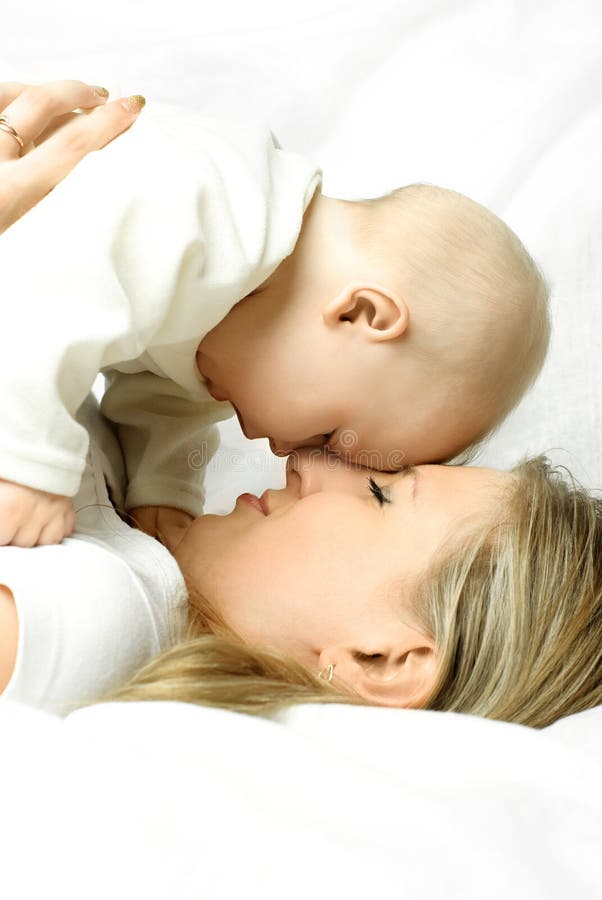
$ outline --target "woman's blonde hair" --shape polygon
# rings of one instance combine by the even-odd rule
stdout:
[[[414,612],[424,632],[434,639],[440,658],[438,679],[423,708],[465,713],[542,728],[561,717],[602,704],[602,503],[541,457],[524,462],[513,470],[515,476],[495,525],[450,547],[419,583],[412,599]],[[228,628],[204,598],[195,597],[191,635],[198,635],[153,660],[110,700],[177,700],[266,716],[291,703],[329,702],[371,705],[347,686],[324,682],[304,665],[273,649],[245,646]]]

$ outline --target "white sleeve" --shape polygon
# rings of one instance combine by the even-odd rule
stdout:
[[[117,425],[117,432],[125,459],[128,485],[125,501],[126,508],[148,505],[170,506],[185,510],[195,517],[203,514],[205,467],[218,447],[219,435],[214,423],[232,414],[230,404],[212,401],[204,403],[190,397],[186,390],[172,381],[149,372],[131,374],[107,372],[107,388],[101,402],[102,413]]]
[[[203,269],[204,247],[197,209],[202,184],[195,184],[191,165],[178,166],[174,138],[163,134],[159,123],[151,118],[98,153],[87,156],[47,197],[0,236],[0,270],[2,274],[3,317],[0,365],[0,477],[40,489],[72,497],[77,491],[87,450],[87,434],[73,418],[100,370],[126,363],[142,372],[144,364],[137,362],[168,317],[175,296],[186,308],[196,273]]]
[[[281,150],[264,124],[208,118],[167,106],[145,111],[132,128],[97,153],[89,154],[49,195],[0,236],[0,264],[3,311],[0,357],[0,477],[70,497],[78,489],[87,447],[87,434],[73,418],[98,373],[114,370],[129,375],[149,370],[174,383],[176,403],[185,403],[180,387],[202,402],[210,399],[194,367],[194,354],[200,340],[242,299],[254,290],[296,246],[304,212],[321,180],[321,171],[300,156]],[[149,433],[149,450],[142,451],[136,437],[132,496],[142,497],[141,482],[157,459],[165,470],[170,453],[159,448],[162,440],[177,445],[159,416],[120,424]],[[190,504],[199,509],[198,471],[184,472],[180,449],[175,450],[177,492],[188,474]],[[115,411],[122,417],[132,395],[128,385],[119,399],[120,387],[115,390]],[[190,445],[190,407],[183,411],[185,450]],[[162,384],[158,395],[165,398],[170,385]],[[149,378],[144,393],[160,383]],[[148,411],[150,399],[140,398]],[[217,418],[226,415],[221,404]]]

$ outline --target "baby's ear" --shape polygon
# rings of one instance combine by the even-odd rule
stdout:
[[[401,296],[377,284],[358,283],[349,284],[334,298],[325,305],[322,312],[323,320],[329,328],[342,323],[349,323],[354,327],[361,328],[363,336],[372,341],[382,341],[395,340],[405,335],[409,322],[409,308]]]

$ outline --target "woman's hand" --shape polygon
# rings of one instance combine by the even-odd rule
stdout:
[[[14,82],[0,83],[0,113],[8,121],[0,130],[0,233],[5,230],[49,193],[89,151],[100,149],[132,125],[144,104],[142,97],[121,98],[108,103],[106,90],[77,81],[65,80],[39,85],[26,85]],[[13,128],[22,140],[24,147],[8,129]]]

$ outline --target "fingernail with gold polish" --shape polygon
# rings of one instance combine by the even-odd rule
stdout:
[[[146,102],[145,98],[140,95],[133,95],[120,101],[125,110],[132,113],[138,113],[144,106]]]
[[[99,97],[106,99],[109,97],[109,92],[106,88],[94,85],[91,85],[96,95]]]

